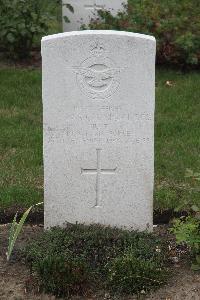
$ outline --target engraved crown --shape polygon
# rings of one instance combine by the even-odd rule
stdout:
[[[95,56],[101,56],[105,51],[105,49],[103,45],[98,41],[98,40],[94,42],[90,47],[91,50],[89,51]]]

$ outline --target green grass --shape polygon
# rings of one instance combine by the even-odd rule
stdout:
[[[24,207],[38,202],[43,201],[43,175],[42,152],[42,112],[41,89],[41,70],[0,69],[0,76],[0,190],[0,207],[7,207],[14,205]],[[200,75],[197,71],[185,74],[173,70],[157,69],[156,107],[155,164],[155,203],[154,207],[162,209],[173,208],[188,199],[195,203],[199,202],[199,197],[198,193],[191,191],[192,184],[184,177],[186,168],[190,168],[196,171],[200,171]],[[169,87],[164,84],[168,80],[172,80],[174,85]]]
[[[42,155],[42,115],[41,92],[41,71],[25,70],[5,69],[0,71],[0,156],[0,200],[1,206],[8,206],[13,205],[26,206],[37,202],[43,200],[43,178]]]
[[[162,209],[169,208],[173,208],[182,203],[189,200],[196,204],[199,200],[198,193],[190,191],[193,186],[185,177],[185,172],[186,168],[190,168],[196,171],[200,171],[200,83],[200,74],[197,72],[192,72],[184,75],[177,71],[160,69],[157,73],[157,81],[158,85],[156,89],[156,120],[155,149],[156,153],[155,158],[155,206]],[[174,81],[174,85],[170,87],[165,85],[166,80]]]

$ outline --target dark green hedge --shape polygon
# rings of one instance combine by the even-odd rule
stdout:
[[[58,12],[58,5],[62,6],[61,5],[61,0],[0,0],[0,50],[4,52],[8,57],[16,59],[29,57],[35,43],[39,49],[40,46],[40,40],[42,36],[47,34],[52,22],[56,20]]]
[[[157,40],[157,62],[161,64],[168,64],[192,67],[198,67],[200,64],[200,0],[172,0],[168,1],[160,0],[129,0],[124,13],[119,13],[115,18],[109,12],[100,12],[99,14],[101,18],[97,21],[91,22],[90,27],[92,29],[109,29],[122,30],[147,34],[155,36]]]
[[[81,294],[85,289],[90,288],[108,290],[112,292],[133,294],[138,293],[142,290],[147,291],[158,287],[165,282],[168,273],[165,266],[166,260],[166,254],[164,245],[157,237],[152,234],[125,231],[97,226],[70,225],[65,229],[55,228],[42,234],[34,241],[29,244],[25,250],[26,260],[36,275],[40,284],[46,292],[61,296],[68,296],[75,293]]]

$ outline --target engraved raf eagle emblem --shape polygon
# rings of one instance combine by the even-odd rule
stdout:
[[[77,83],[80,88],[85,94],[94,99],[104,99],[111,96],[112,94],[116,92],[119,87],[120,83],[120,73],[122,69],[118,67],[116,63],[109,57],[109,52],[105,48],[105,47],[99,40],[95,41],[89,46],[91,56],[83,60],[79,66],[73,66],[73,70],[76,74]]]
[[[117,75],[120,71],[120,69],[118,68],[112,68],[108,69],[106,68],[102,70],[94,69],[90,67],[87,68],[83,67],[74,67],[74,71],[75,70],[77,74],[82,75],[89,86],[95,88],[100,88],[107,87],[112,79],[114,79],[116,74]]]

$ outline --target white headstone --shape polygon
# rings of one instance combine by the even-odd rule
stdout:
[[[98,17],[98,10],[106,9],[112,13],[112,15],[116,15],[119,10],[121,10],[120,11],[124,9],[123,3],[127,3],[127,0],[63,0],[62,3],[63,25],[63,31],[69,31],[80,30],[81,25],[85,24],[88,25],[92,17],[94,19]],[[74,13],[71,12],[66,6],[66,4],[70,4],[73,8],[74,9]],[[70,21],[70,23],[65,22],[65,21],[64,17],[67,16]]]
[[[44,37],[42,41],[43,82],[44,139],[45,217],[45,228],[61,224],[65,222],[90,224],[95,223],[141,230],[152,229],[154,161],[154,99],[155,81],[154,77],[155,61],[155,39],[150,36],[125,32],[109,31],[80,31],[60,34]]]

